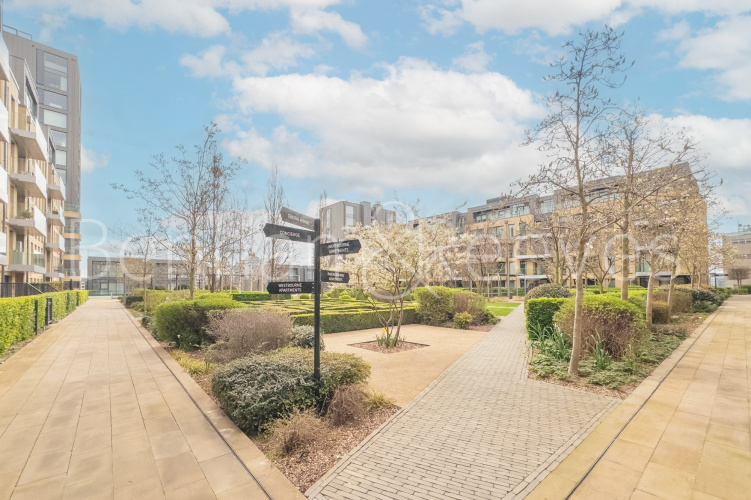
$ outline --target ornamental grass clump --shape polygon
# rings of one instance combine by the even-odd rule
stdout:
[[[209,334],[216,342],[212,348],[212,358],[219,363],[226,363],[253,353],[260,353],[286,347],[290,344],[293,322],[289,314],[271,311],[231,310],[233,311],[213,311],[210,315],[207,330]]]

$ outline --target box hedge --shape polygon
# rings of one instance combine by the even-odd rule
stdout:
[[[71,291],[56,292],[30,296],[6,298],[0,299],[0,354],[6,350],[15,343],[26,340],[38,333],[35,329],[35,301],[38,305],[36,328],[40,331],[44,328],[47,298],[52,298],[52,321],[57,322],[75,310],[77,306],[83,304],[88,298],[88,291],[82,290],[73,290]]]
[[[585,294],[583,298],[582,321],[582,341],[583,351],[587,352],[593,348],[595,338],[598,334],[602,340],[602,346],[613,358],[620,359],[625,352],[629,344],[643,337],[647,332],[643,311],[633,304],[608,294],[600,295]],[[575,301],[570,299],[561,305],[560,309],[555,313],[553,320],[560,328],[562,332],[571,338],[573,332]]]
[[[553,318],[555,314],[561,307],[565,303],[572,299],[560,298],[534,298],[528,300],[525,305],[526,319],[526,325],[528,333],[535,327],[546,328],[552,328],[554,324]]]
[[[212,389],[228,416],[245,432],[256,433],[274,419],[286,416],[294,409],[303,409],[322,405],[338,386],[363,382],[370,376],[370,366],[358,356],[351,354],[321,352],[321,390],[317,398],[313,376],[313,353],[311,349],[286,348],[261,355],[254,355],[234,361],[219,369],[213,376]]]
[[[179,349],[195,349],[208,340],[206,329],[209,320],[208,315],[209,311],[234,309],[245,307],[240,303],[225,297],[191,300],[184,300],[167,302],[160,305],[154,310],[154,332],[160,340],[174,343]]]
[[[251,291],[249,292],[245,292],[235,293],[231,294],[232,299],[236,301],[242,302],[246,302],[265,301],[271,300],[272,296],[268,292],[260,291]]]
[[[381,328],[381,324],[375,311],[371,310],[367,311],[347,311],[343,312],[325,311],[321,311],[320,322],[321,329],[327,333],[334,333],[374,328]],[[296,325],[314,325],[314,315],[309,313],[293,315],[293,320]],[[402,325],[417,323],[417,314],[414,308],[405,306]]]

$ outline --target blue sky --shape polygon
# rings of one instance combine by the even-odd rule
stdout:
[[[113,181],[134,185],[133,170],[144,167],[152,154],[169,153],[176,144],[192,145],[201,139],[202,127],[213,119],[222,126],[221,144],[227,154],[248,159],[241,180],[252,187],[250,205],[258,207],[271,164],[279,165],[292,209],[306,212],[325,188],[330,199],[366,200],[419,199],[422,215],[449,211],[465,202],[471,207],[509,190],[510,181],[534,171],[538,159],[532,150],[519,147],[524,129],[536,123],[544,114],[540,99],[552,88],[541,80],[548,70],[545,63],[561,53],[561,44],[581,30],[610,24],[625,32],[623,51],[637,62],[616,97],[621,100],[640,99],[647,111],[696,136],[709,157],[705,164],[725,180],[720,192],[729,215],[723,227],[731,231],[738,222],[751,224],[751,84],[751,0],[618,0],[586,1],[530,0],[523,2],[500,0],[347,1],[325,0],[5,0],[4,23],[30,33],[38,40],[78,55],[83,87],[83,145],[85,149],[82,203],[84,215],[110,228],[133,221],[132,204],[109,186]],[[84,244],[95,245],[101,231],[96,224],[84,224]]]

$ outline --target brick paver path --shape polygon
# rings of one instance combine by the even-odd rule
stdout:
[[[118,498],[127,499],[176,498],[220,499],[239,498],[263,499],[269,498],[237,457],[247,455],[260,464],[262,455],[243,435],[233,440],[246,446],[238,450],[226,437],[239,433],[231,423],[218,428],[212,425],[118,302],[107,299],[93,299],[0,365],[0,499]],[[294,498],[295,490],[291,487],[279,499]],[[211,417],[219,421],[226,416],[216,414]]]
[[[617,400],[527,378],[527,351],[523,309],[519,307],[389,422],[312,487],[306,494],[310,499],[484,499],[522,496],[539,483],[538,474],[551,464],[564,458]]]

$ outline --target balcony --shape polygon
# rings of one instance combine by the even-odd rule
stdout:
[[[63,259],[67,261],[81,261],[80,251],[80,247],[72,247],[67,249],[63,255]]]
[[[60,279],[65,277],[65,270],[62,264],[55,267],[49,266],[44,274],[46,278],[55,279]]]
[[[63,229],[63,235],[66,239],[79,240],[81,239],[80,230],[78,223],[71,223],[70,222],[66,223]]]
[[[45,248],[56,251],[65,252],[65,239],[61,236],[56,233],[52,234],[54,235],[49,236],[45,244]]]
[[[46,215],[48,221],[51,225],[56,226],[62,228],[65,226],[65,219],[63,214],[63,210],[59,207],[55,208],[49,209]]]
[[[66,197],[66,188],[57,175],[53,175],[51,179],[47,182],[47,191],[50,199],[62,201],[65,201]]]
[[[4,266],[8,265],[7,244],[7,236],[4,232],[0,232],[0,266]]]
[[[0,202],[5,202],[3,203],[9,204],[8,179],[8,175],[4,168],[0,165]]]
[[[29,116],[29,125],[28,130],[10,127],[10,132],[20,151],[25,157],[48,162],[48,148],[46,138],[40,125],[34,117]]]
[[[0,99],[0,137],[5,143],[10,143],[9,113],[3,102]]]
[[[64,210],[65,214],[64,213],[65,217],[77,219],[81,219],[80,205],[74,205],[66,203]]]
[[[45,258],[44,254],[38,253],[31,253],[19,251],[13,251],[11,255],[11,261],[8,267],[8,272],[30,272],[42,274],[46,273]]]
[[[9,175],[14,184],[25,192],[30,196],[37,198],[47,198],[47,184],[46,179],[41,170],[36,163],[32,162],[25,158],[12,157],[9,171]]]
[[[9,64],[10,58],[9,51],[4,41],[2,36],[0,36],[0,79],[8,82],[11,78],[11,72]]]
[[[42,212],[35,206],[28,207],[24,204],[17,204],[14,211],[9,219],[8,224],[24,234],[28,233],[32,234],[36,233],[37,236],[45,237],[47,233],[47,225],[46,218]]]
[[[69,277],[72,278],[76,277],[80,277],[81,275],[80,269],[76,269],[66,268],[64,270],[65,277]]]

